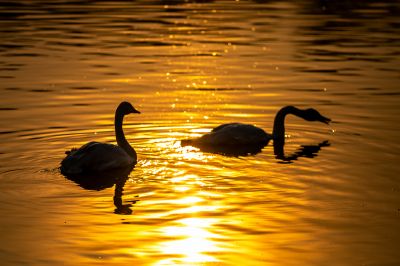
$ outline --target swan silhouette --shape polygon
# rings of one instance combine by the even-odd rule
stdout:
[[[129,144],[124,135],[122,127],[124,116],[131,113],[140,113],[129,102],[121,102],[117,108],[115,114],[115,133],[118,146],[111,144],[95,142],[89,142],[78,149],[74,149],[66,152],[67,156],[62,160],[60,169],[62,174],[69,176],[76,176],[97,174],[101,176],[102,173],[112,171],[119,169],[133,168],[137,161],[137,156],[135,151]]]
[[[253,125],[238,123],[230,123],[221,125],[216,127],[209,133],[195,139],[189,139],[180,141],[182,146],[192,146],[200,148],[203,151],[222,154],[226,155],[237,156],[259,153],[269,142],[272,138],[275,147],[283,146],[285,138],[285,127],[284,123],[286,115],[291,114],[300,117],[307,121],[316,121],[328,124],[332,120],[323,116],[316,110],[312,108],[306,109],[302,109],[292,106],[285,106],[278,111],[275,117],[274,122],[272,135],[267,133],[262,129]]]

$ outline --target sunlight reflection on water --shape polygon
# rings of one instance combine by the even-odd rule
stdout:
[[[217,252],[221,252],[223,249],[217,246],[217,244],[211,239],[219,235],[213,234],[208,230],[217,222],[217,219],[209,218],[187,218],[176,221],[177,226],[170,226],[162,229],[163,233],[168,236],[172,236],[178,240],[169,241],[161,244],[160,251],[165,254],[174,255],[178,257],[182,257],[182,259],[173,259],[161,260],[154,265],[169,265],[177,263],[198,263],[217,262],[218,260],[210,254]]]

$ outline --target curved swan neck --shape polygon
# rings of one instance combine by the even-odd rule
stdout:
[[[134,159],[134,161],[137,161],[137,156],[135,151],[130,145],[126,139],[122,127],[124,115],[118,108],[115,114],[115,131],[116,139],[118,146],[122,148],[130,157]]]
[[[298,116],[301,116],[301,110],[293,106],[286,106],[279,110],[276,115],[274,120],[273,133],[273,137],[274,141],[283,143],[285,138],[285,126],[284,124],[286,115],[291,114]]]

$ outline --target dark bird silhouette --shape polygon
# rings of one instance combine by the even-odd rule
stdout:
[[[268,144],[271,139],[274,141],[274,145],[277,148],[284,145],[285,133],[285,127],[284,123],[286,115],[291,114],[300,117],[307,121],[316,121],[328,124],[331,120],[328,118],[323,116],[316,110],[312,108],[306,109],[300,109],[293,106],[287,106],[280,109],[275,116],[272,134],[268,134],[264,130],[253,125],[238,123],[223,124],[215,128],[209,133],[195,139],[181,140],[181,146],[192,146],[200,148],[202,151],[216,153],[231,156],[245,156],[251,154],[257,154]]]
[[[80,175],[88,175],[98,173],[108,172],[119,169],[133,168],[137,161],[137,155],[134,149],[129,144],[124,135],[122,127],[124,116],[131,113],[140,113],[129,102],[121,102],[115,112],[115,133],[118,146],[111,144],[95,142],[89,142],[78,149],[74,149],[66,152],[67,156],[62,160],[60,169],[62,174],[67,176]]]
[[[124,116],[131,113],[140,113],[129,102],[121,102],[117,108],[115,114],[115,133],[118,146],[106,143],[90,142],[77,149],[73,149],[66,152],[67,156],[62,160],[60,169],[62,174],[68,179],[74,182],[86,190],[101,190],[115,186],[113,201],[116,208],[114,212],[118,214],[132,214],[131,208],[132,204],[123,204],[122,198],[124,185],[129,178],[129,174],[137,163],[137,155],[134,149],[130,146],[125,137],[122,127]],[[130,202],[136,204],[136,200]]]

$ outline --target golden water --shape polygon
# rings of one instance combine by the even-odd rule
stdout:
[[[3,265],[400,265],[400,228],[399,105],[400,5],[393,1],[310,1],[301,1],[170,1],[12,1],[0,4],[0,260]],[[127,137],[138,153],[139,161],[123,187],[122,206],[113,206],[114,188],[88,191],[60,175],[58,168],[66,150],[93,140],[114,143],[113,120],[115,107],[123,100],[129,100],[143,114],[126,116],[124,129]],[[279,108],[289,104],[304,108],[313,107],[334,121],[330,126],[293,117],[286,119],[287,138],[285,151],[288,158],[304,145],[323,146],[312,155],[284,161],[276,159],[271,144],[255,156],[227,157],[180,146],[179,140],[197,136],[222,123],[239,122],[255,124],[271,132],[274,115]]]

